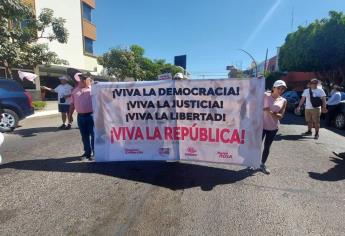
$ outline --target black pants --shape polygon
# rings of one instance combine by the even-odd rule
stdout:
[[[328,105],[327,107],[328,111],[326,115],[326,119],[328,127],[329,126],[331,126],[331,124],[334,119],[337,112],[337,107],[339,106],[335,105]]]
[[[264,140],[264,149],[262,155],[262,164],[265,164],[269,155],[271,145],[278,131],[279,130],[272,130],[274,131],[268,130],[263,130],[262,140]]]
[[[90,155],[94,150],[94,124],[92,115],[91,114],[84,115],[78,114],[77,119],[80,132],[82,139],[85,154]]]

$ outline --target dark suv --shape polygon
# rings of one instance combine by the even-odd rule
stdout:
[[[30,115],[34,114],[34,109],[32,105],[32,99],[29,93],[24,90],[20,83],[14,80],[0,78],[0,106],[4,111],[2,118],[0,122],[0,132],[6,132],[11,131],[17,127],[19,121]]]

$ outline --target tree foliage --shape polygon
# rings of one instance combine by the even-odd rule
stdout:
[[[297,31],[288,35],[285,42],[280,51],[279,59],[281,70],[287,71],[318,72],[328,75],[339,76],[344,79],[345,67],[345,15],[340,12],[331,11],[328,18],[317,20],[306,27],[299,27]]]
[[[34,67],[43,64],[67,64],[67,61],[60,59],[56,53],[50,51],[47,44],[40,43],[40,39],[45,39],[51,42],[55,40],[61,43],[67,43],[68,33],[67,29],[64,27],[65,21],[64,19],[54,17],[54,12],[50,9],[43,9],[40,14],[36,17],[33,9],[26,5],[20,0],[0,0],[0,64],[6,67],[10,73],[12,66],[23,67]]]
[[[133,78],[138,81],[143,81],[156,80],[159,75],[165,73],[170,73],[174,75],[178,72],[182,72],[182,69],[178,67],[168,63],[164,60],[161,59],[157,60],[152,60],[144,56],[145,50],[141,47],[137,45],[133,45],[128,48],[123,48],[119,47],[111,49],[110,51],[105,53],[100,57],[98,58],[98,62],[107,70],[108,75],[115,76],[118,80],[123,81],[128,77]]]

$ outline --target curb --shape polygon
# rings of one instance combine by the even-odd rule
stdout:
[[[36,112],[32,115],[25,118],[28,119],[38,117],[42,117],[46,116],[55,115],[59,114],[58,110],[51,110],[47,111],[40,111]]]

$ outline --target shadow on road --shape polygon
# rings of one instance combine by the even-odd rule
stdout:
[[[293,113],[289,113],[287,112],[284,117],[281,121],[281,124],[288,125],[306,125],[306,123],[304,117],[294,115]]]
[[[330,157],[331,161],[337,164],[332,168],[327,171],[328,172],[322,173],[309,172],[309,176],[313,179],[323,181],[340,181],[345,179],[345,160],[332,157]]]
[[[12,133],[12,134],[21,136],[22,137],[32,137],[36,136],[41,133],[55,132],[60,131],[57,127],[43,127],[39,128],[34,128],[22,129],[14,130]]]
[[[92,162],[87,163],[83,162],[79,162],[79,157],[67,157],[69,158],[55,159],[31,160],[11,162],[0,165],[0,170],[7,168],[20,170],[45,171],[79,173],[94,173],[150,184],[174,190],[181,190],[195,187],[199,187],[204,191],[209,191],[218,185],[231,184],[244,179],[248,177],[253,176],[254,172],[246,169],[236,171],[187,163],[155,161],[127,162],[98,163]]]
[[[281,124],[286,125],[301,125],[306,127],[302,130],[301,129],[301,133],[305,132],[307,129],[307,124],[304,117],[300,117],[295,115],[291,113],[286,113],[285,117],[281,120]],[[321,120],[321,128],[323,128],[333,132],[339,135],[344,136],[345,136],[345,130],[341,130],[336,128],[332,126],[327,126],[325,120]]]
[[[300,135],[287,135],[277,134],[275,138],[275,141],[282,141],[286,140],[290,141],[305,140],[310,139],[311,137]]]

